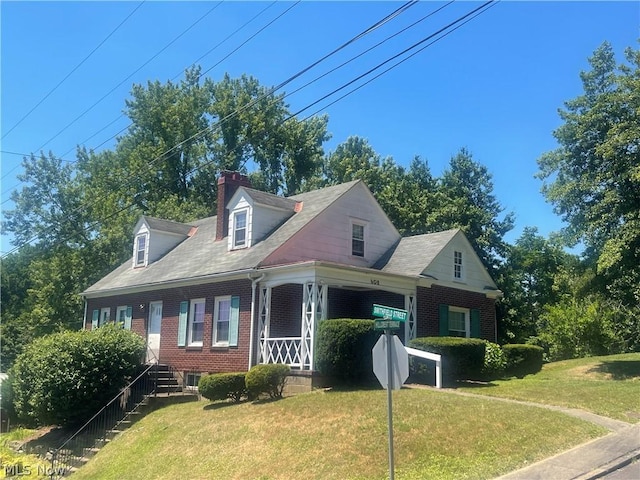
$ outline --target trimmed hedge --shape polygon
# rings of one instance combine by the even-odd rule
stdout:
[[[411,340],[408,345],[410,347],[442,355],[442,367],[443,383],[452,384],[459,380],[476,379],[482,378],[485,353],[485,341],[474,338],[446,337],[424,337]],[[410,369],[412,381],[423,382],[431,382],[435,368],[434,362],[411,356]]]
[[[142,337],[131,331],[112,325],[107,325],[96,330],[70,331],[52,334],[36,339],[19,355],[10,371],[14,405],[19,419],[29,425],[73,425],[87,420],[116,395],[140,369],[147,344]]]
[[[246,387],[245,380],[246,372],[238,372],[236,373],[220,373],[205,375],[200,378],[198,386],[198,392],[204,397],[212,401],[230,399],[235,402],[239,402],[242,398],[247,396],[248,392]]]
[[[316,366],[320,373],[324,374],[337,384],[367,384],[375,382],[375,377],[373,373],[372,350],[379,336],[379,332],[374,331],[374,321],[363,319],[330,319],[320,323],[318,330],[316,353]]]
[[[507,376],[514,376],[521,378],[528,374],[534,374],[541,370],[543,363],[543,348],[535,345],[521,344],[506,344],[502,346],[507,362],[506,369]]]
[[[253,367],[245,374],[245,384],[249,397],[254,399],[259,397],[262,394],[268,394],[271,399],[281,398],[287,375],[290,373],[290,366],[283,364],[261,364]]]

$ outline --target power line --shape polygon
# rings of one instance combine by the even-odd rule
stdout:
[[[15,129],[19,125],[32,113],[77,70],[81,66],[103,45],[107,42],[126,21],[144,4],[146,0],[142,0],[107,36],[82,60],[56,85],[33,107],[22,117],[6,132],[2,136],[2,140]]]
[[[312,103],[295,113],[290,115],[278,123],[279,126],[292,119],[301,112],[306,110],[320,101],[350,85],[356,81],[371,73],[382,66],[399,57],[440,34],[442,35],[410,55],[399,61],[373,78],[328,105],[333,104],[381,76],[440,40],[489,9],[496,3],[495,0],[489,0],[489,1],[452,22],[430,35],[399,53],[380,63],[378,65],[333,91],[328,95],[323,96],[320,100]],[[130,203],[105,218],[109,219],[135,205],[135,203]],[[190,175],[205,166],[212,164],[213,160],[199,165],[186,173]],[[13,249],[4,256],[9,255],[26,244],[30,243],[37,238],[37,236]],[[188,139],[180,143],[155,159],[156,160],[180,145],[196,137],[193,136]],[[99,224],[99,222],[94,222],[85,228],[85,231]],[[457,24],[461,24],[447,32],[446,30]],[[200,135],[209,129],[209,127],[200,132]],[[61,240],[66,241],[72,237]]]
[[[496,5],[501,0],[491,0],[479,8],[487,7],[484,10],[478,11],[463,22],[422,47],[415,52],[394,64],[360,85],[321,108],[313,112],[303,119],[304,121],[316,115],[321,111],[325,109],[352,94],[398,66],[444,38],[463,26],[467,23]]]
[[[88,108],[39,147],[35,150],[37,151],[42,149],[85,115],[101,102],[138,72],[162,53],[207,16],[222,4],[222,0],[215,5],[215,6],[210,9],[176,37],[172,40],[159,51],[119,83]]]
[[[278,2],[275,0],[250,19],[220,42],[206,52],[190,64],[193,66],[199,61],[204,58],[220,46],[255,20]],[[93,138],[125,116],[123,113],[79,144],[84,145]],[[113,135],[104,140],[98,145],[91,147],[94,150],[99,148],[125,131],[133,123],[129,123]],[[10,193],[18,187],[22,182],[20,182],[9,189],[5,190],[5,193]],[[61,155],[63,157],[75,150],[78,146],[74,146]],[[16,170],[20,166],[18,165],[4,175],[6,176]],[[183,70],[172,78],[173,81],[180,76],[185,71]],[[245,45],[249,40],[254,38],[258,34],[254,34],[250,39],[244,42],[241,46]],[[4,204],[11,199],[7,199],[0,204]],[[282,17],[282,13],[281,15],[276,18]],[[234,52],[240,48],[239,46]],[[273,21],[268,24],[273,23]],[[264,30],[264,28],[259,31]],[[216,65],[220,63],[219,61]]]

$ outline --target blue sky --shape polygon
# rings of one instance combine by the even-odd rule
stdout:
[[[129,124],[121,115],[133,83],[179,81],[183,70],[197,61],[213,80],[245,73],[254,76],[265,86],[276,85],[303,69],[402,5],[398,2],[153,2],[0,2],[1,27],[1,121],[2,209],[11,209],[10,191],[21,186],[16,177],[23,154],[43,150],[73,161],[78,143],[98,150],[114,146],[113,136]],[[541,182],[534,178],[539,155],[556,147],[552,133],[561,123],[556,110],[582,92],[579,72],[588,68],[587,59],[605,39],[613,45],[620,63],[625,46],[638,47],[640,7],[638,2],[537,2],[503,1],[441,40],[337,103],[326,106],[350,88],[302,113],[301,118],[317,111],[328,114],[331,140],[324,145],[327,152],[352,135],[364,136],[381,156],[392,156],[398,164],[407,165],[415,154],[427,159],[434,175],[441,175],[451,157],[463,146],[492,173],[496,196],[507,211],[516,213],[516,227],[506,238],[513,242],[526,226],[536,226],[544,236],[563,225],[540,193]],[[286,99],[294,113],[482,4],[478,2],[455,2],[411,29]],[[445,4],[424,0],[283,88],[282,93],[289,93]],[[101,45],[29,115],[24,116],[96,48]],[[11,239],[3,236],[1,251],[11,250]],[[258,17],[228,39],[229,35],[260,13]]]

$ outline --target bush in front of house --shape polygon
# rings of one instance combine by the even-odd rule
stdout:
[[[541,370],[543,363],[543,348],[535,345],[523,344],[506,344],[502,346],[507,362],[506,369],[506,375],[521,378],[528,374],[534,374]]]
[[[212,401],[230,399],[235,402],[239,402],[242,398],[247,396],[247,390],[245,382],[246,372],[238,372],[234,373],[217,373],[202,376],[199,381],[198,388],[198,392],[204,397]]]
[[[413,348],[442,355],[442,369],[443,383],[451,385],[459,380],[478,379],[482,378],[482,370],[484,365],[485,347],[485,341],[474,338],[448,337],[422,337],[411,340],[408,346]],[[411,356],[410,371],[412,381],[423,383],[432,383],[434,378],[435,362]]]
[[[499,378],[504,375],[506,369],[507,361],[506,356],[500,345],[485,340],[485,350],[484,363],[482,373],[485,380],[490,380]]]
[[[326,376],[333,382],[340,384],[369,384],[375,382],[373,371],[372,350],[379,336],[379,332],[374,331],[374,321],[363,319],[330,319],[320,323],[318,330],[316,349],[316,366],[319,372]]]
[[[35,340],[18,356],[10,372],[12,380],[13,401],[18,419],[28,425],[73,425],[86,421],[116,395],[139,370],[146,348],[145,340],[135,333],[110,325],[91,331],[69,331],[52,334]]]
[[[259,398],[260,395],[267,394],[271,399],[281,398],[287,376],[290,372],[290,366],[283,364],[261,364],[253,367],[245,374],[245,384],[249,398],[254,399]]]

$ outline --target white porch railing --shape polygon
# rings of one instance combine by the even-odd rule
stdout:
[[[270,338],[264,339],[266,349],[262,359],[262,363],[279,363],[286,364],[294,368],[302,368],[302,357],[301,353],[302,347],[302,337],[281,337],[279,338]]]
[[[413,355],[422,358],[430,360],[435,361],[436,365],[435,380],[436,388],[442,388],[442,360],[441,355],[412,348],[406,346],[405,349],[409,355]]]

